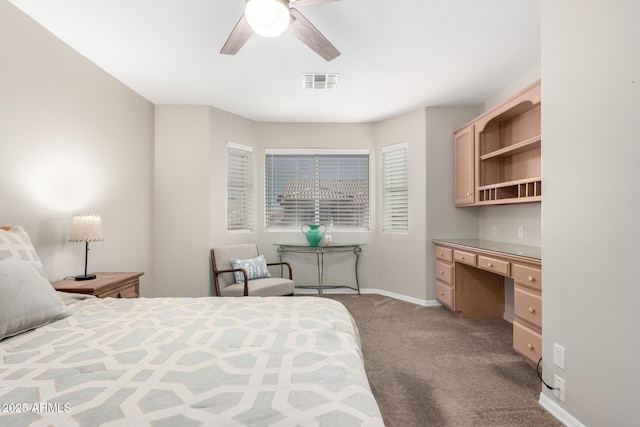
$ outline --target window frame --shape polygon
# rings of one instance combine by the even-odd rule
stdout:
[[[295,155],[308,156],[312,155],[316,156],[355,155],[366,155],[366,161],[367,195],[366,218],[366,227],[352,227],[337,225],[331,226],[329,223],[325,224],[329,230],[335,231],[356,232],[370,232],[372,229],[372,201],[374,200],[372,196],[372,174],[371,151],[367,148],[322,149],[314,148],[266,148],[264,155],[264,165],[265,169],[264,176],[263,189],[264,201],[263,224],[265,232],[300,232],[300,228],[303,224],[288,227],[277,225],[269,225],[268,220],[270,209],[268,205],[269,201],[268,186],[269,188],[269,169],[267,164],[270,155]],[[311,222],[313,225],[317,222]]]
[[[248,145],[238,143],[231,141],[227,141],[226,148],[226,172],[225,176],[226,180],[226,231],[229,233],[250,233],[254,232],[255,224],[255,211],[254,182],[253,147]],[[230,207],[230,194],[231,150],[242,151],[248,153],[247,169],[246,176],[249,180],[242,182],[245,194],[244,205],[249,211],[249,215],[244,215],[243,222],[243,228],[230,228],[231,224],[230,219],[231,214]]]
[[[409,148],[407,142],[402,142],[382,147],[381,152],[381,207],[381,228],[383,233],[398,234],[408,234],[410,225],[409,216],[409,205],[410,201],[409,188]],[[389,155],[393,155],[398,157],[402,156],[402,151],[404,151],[404,155],[401,161],[404,161],[403,168],[395,169],[391,169],[394,174],[404,172],[404,188],[399,190],[395,190],[393,194],[397,197],[399,192],[404,194],[405,205],[400,209],[404,211],[404,217],[399,221],[390,219],[390,215],[393,216],[394,208],[388,208],[388,204],[391,203],[389,187],[386,181],[388,177],[389,170],[385,158]],[[395,223],[398,222],[404,222],[404,228],[399,228]]]

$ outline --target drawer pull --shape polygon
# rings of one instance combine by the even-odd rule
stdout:
[[[444,292],[440,292],[440,296],[444,296]]]
[[[442,276],[444,273],[444,271],[440,270],[441,271],[439,272]]]
[[[492,267],[493,266],[491,262],[489,262],[487,263],[488,267]]]
[[[439,252],[439,255],[442,256],[444,255],[443,252]]]
[[[462,260],[464,260],[464,256],[460,255],[459,258]]]
[[[535,280],[533,276],[528,276],[528,281],[530,282],[534,282]]]
[[[527,346],[529,350],[533,350],[533,348],[534,348],[532,344],[527,344]]]
[[[532,307],[529,307],[528,309],[529,313],[534,313],[535,311],[536,310]]]

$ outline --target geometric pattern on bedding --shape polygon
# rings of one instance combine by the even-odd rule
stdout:
[[[286,426],[307,425],[330,426],[383,426],[383,421],[367,380],[355,323],[343,305],[333,300],[314,297],[230,298],[206,298],[90,299],[70,304],[73,316],[0,342],[0,425],[138,425]],[[11,413],[1,412],[8,404],[20,402],[30,411],[36,402],[36,412]]]

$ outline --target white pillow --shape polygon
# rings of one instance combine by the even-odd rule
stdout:
[[[71,314],[48,281],[41,276],[32,265],[30,261],[26,261],[16,258],[0,259],[0,340],[49,323],[53,321],[63,319]]]
[[[27,232],[20,226],[14,226],[9,230],[0,229],[0,260],[12,257],[16,257],[30,262],[37,271],[46,279],[43,269],[43,265],[35,249]]]

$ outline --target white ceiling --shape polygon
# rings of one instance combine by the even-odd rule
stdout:
[[[243,12],[245,0],[9,0],[66,43],[151,102],[158,104],[210,105],[256,121],[285,122],[365,122],[376,121],[427,106],[481,103],[540,65],[540,0],[345,0],[298,8],[342,53],[330,63],[324,60],[287,32],[276,39],[263,38],[254,34],[236,56],[218,54],[226,39]],[[302,73],[339,73],[338,89],[332,91],[302,90]]]

